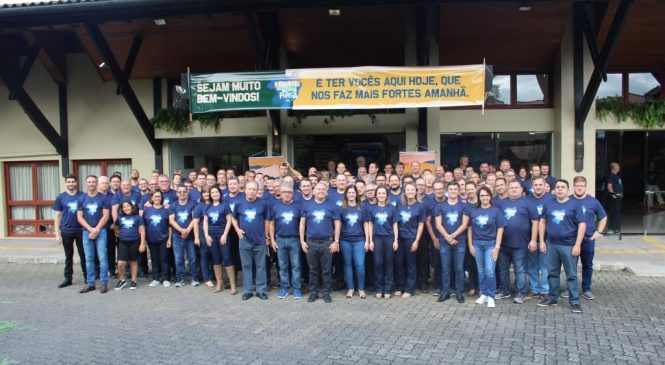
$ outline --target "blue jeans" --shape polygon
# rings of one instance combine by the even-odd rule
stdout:
[[[580,256],[582,267],[582,292],[591,291],[592,282],[593,266],[593,260],[595,252],[595,241],[585,239],[581,246],[581,252]]]
[[[392,289],[393,281],[393,259],[394,253],[393,248],[394,236],[373,236],[374,250],[373,256],[374,260],[375,275],[375,289],[377,294],[390,294]]]
[[[526,294],[526,256],[528,249],[526,248],[521,248],[501,247],[499,254],[499,292],[507,295],[510,294],[510,265],[513,263],[516,282],[517,297],[524,297]]]
[[[491,298],[495,297],[496,288],[495,269],[495,262],[492,257],[492,252],[495,247],[496,243],[495,241],[474,240],[473,244],[475,249],[475,258],[478,271],[480,290],[481,295],[484,295]]]
[[[185,272],[185,254],[189,264],[190,280],[196,280],[198,271],[196,254],[194,246],[194,239],[191,235],[186,239],[181,238],[180,234],[175,233],[172,237],[173,246],[173,250],[175,258],[176,272],[176,281],[180,281],[184,280]]]
[[[395,256],[395,290],[409,293],[414,296],[417,276],[417,271],[416,262],[417,252],[412,252],[411,249],[415,238],[403,238],[399,237],[398,249]]]
[[[441,286],[442,294],[452,293],[451,284],[451,277],[454,271],[455,285],[455,292],[461,296],[464,289],[464,281],[465,277],[464,272],[464,262],[466,249],[467,245],[466,241],[460,241],[455,245],[451,245],[443,239],[440,242],[439,254],[441,265]]]
[[[265,293],[266,285],[266,246],[263,242],[257,245],[250,242],[243,238],[239,242],[239,251],[241,260],[243,276],[243,283],[244,293],[252,293],[253,273],[253,265],[256,269],[256,287],[257,293]]]
[[[287,290],[289,287],[289,264],[291,268],[291,275],[290,286],[295,290],[301,290],[301,278],[300,255],[300,251],[301,249],[299,239],[298,237],[283,237],[277,236],[276,238],[278,246],[277,253],[279,263],[280,285],[280,289]]]
[[[355,267],[358,283],[358,291],[364,291],[365,277],[365,241],[349,241],[341,240],[340,242],[344,263],[344,273],[347,286],[347,290],[354,290],[353,272]]]
[[[566,282],[569,295],[569,305],[580,304],[579,291],[579,286],[577,278],[577,268],[578,258],[572,255],[573,246],[553,244],[547,244],[548,275],[549,291],[548,298],[557,301],[560,291],[560,274],[562,264],[566,275]]]
[[[531,292],[538,295],[546,295],[549,291],[547,261],[547,255],[541,252],[539,246],[535,252],[528,251],[526,259],[526,272]]]
[[[82,230],[83,245],[86,259],[86,268],[87,276],[86,281],[89,286],[94,286],[96,273],[95,268],[95,255],[98,255],[100,266],[100,282],[105,285],[108,284],[108,263],[107,240],[107,233],[106,229],[100,229],[98,236],[94,239],[90,239],[88,230]]]
[[[201,236],[200,243],[200,256],[199,258],[200,268],[203,280],[204,282],[211,281],[210,263],[212,262],[212,247],[208,247],[206,241],[205,236]]]

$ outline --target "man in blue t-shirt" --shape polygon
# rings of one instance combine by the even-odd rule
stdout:
[[[101,282],[100,293],[106,293],[108,290],[108,273],[107,232],[105,226],[109,218],[110,201],[97,191],[97,186],[98,180],[97,176],[91,175],[86,177],[87,193],[81,196],[78,204],[77,219],[82,228],[82,235],[86,261],[86,285],[78,292],[85,293],[95,290],[95,278],[96,274],[95,265],[95,255],[98,255],[100,266],[100,280]]]
[[[518,180],[513,180],[508,185],[508,198],[498,200],[496,204],[503,214],[506,224],[498,259],[499,273],[499,286],[496,299],[505,299],[510,298],[510,265],[514,267],[517,291],[515,295],[514,302],[518,304],[524,304],[527,286],[526,279],[526,258],[529,245],[535,245],[537,238],[537,230],[539,217],[535,208],[527,203],[527,199],[522,197],[522,186]]]
[[[63,245],[65,257],[64,281],[59,284],[58,288],[63,288],[72,285],[73,275],[73,263],[74,241],[76,246],[79,255],[81,268],[85,282],[86,278],[86,263],[82,235],[81,226],[78,222],[77,215],[79,201],[83,193],[78,190],[78,183],[76,175],[70,174],[65,177],[65,183],[67,190],[59,194],[56,198],[52,208],[54,211],[54,225],[56,242]]]
[[[277,252],[279,263],[280,285],[279,299],[285,298],[288,294],[289,285],[293,290],[294,299],[298,299],[302,298],[301,285],[300,246],[299,239],[300,204],[294,201],[294,190],[290,183],[282,183],[280,188],[281,200],[274,200],[270,206],[270,224],[269,228],[271,245],[273,249]],[[291,268],[291,279],[289,279],[289,265]]]
[[[550,306],[557,305],[560,289],[560,273],[562,264],[566,275],[570,306],[573,313],[582,313],[580,302],[577,275],[577,263],[586,228],[585,218],[580,207],[575,200],[569,197],[569,186],[568,181],[561,179],[555,184],[555,193],[556,199],[548,202],[544,205],[539,225],[540,251],[547,254],[549,291],[548,298],[539,302],[537,306]]]
[[[622,180],[619,176],[620,169],[620,165],[613,161],[610,165],[610,172],[607,183],[607,188],[609,195],[609,223],[608,234],[618,234],[621,230],[621,212],[624,189]]]
[[[572,197],[576,200],[581,209],[587,224],[580,255],[582,266],[582,296],[588,300],[594,300],[595,298],[591,291],[593,267],[593,261],[595,250],[595,242],[602,234],[608,219],[605,210],[597,199],[587,194],[586,189],[586,179],[582,176],[578,176],[573,180],[574,188],[574,193]],[[598,220],[598,225],[596,228],[596,220]]]
[[[244,294],[241,299],[248,300],[253,296],[252,286],[253,280],[252,267],[256,267],[256,285],[257,297],[263,300],[269,299],[265,292],[267,280],[266,275],[266,250],[270,242],[268,234],[269,228],[269,214],[267,201],[257,197],[258,189],[258,183],[254,181],[248,181],[245,186],[244,198],[237,201],[233,213],[233,226],[239,238],[239,249],[242,266]]]
[[[172,235],[172,243],[176,269],[176,280],[175,287],[177,288],[185,286],[184,278],[185,274],[185,254],[189,263],[191,286],[197,286],[201,285],[197,279],[198,269],[198,261],[196,257],[193,228],[194,230],[193,210],[197,204],[188,200],[188,196],[187,187],[180,185],[177,189],[178,200],[172,203],[169,208],[169,222],[173,230]]]
[[[317,183],[314,189],[314,199],[307,202],[302,202],[299,230],[300,241],[302,249],[306,253],[309,266],[309,284],[311,293],[307,302],[313,302],[317,300],[320,291],[322,292],[324,301],[329,304],[332,300],[330,294],[332,278],[332,254],[339,251],[339,240],[341,225],[337,207],[327,196],[327,186],[323,183]],[[319,272],[321,272],[321,285],[319,285]]]
[[[526,273],[530,290],[524,299],[532,299],[537,297],[543,300],[549,291],[549,285],[547,279],[547,266],[546,255],[539,250],[536,242],[529,243],[526,264]],[[545,179],[541,176],[538,176],[532,179],[533,194],[526,194],[526,200],[530,209],[535,210],[538,221],[541,218],[544,204],[551,200],[555,199],[554,195],[550,194],[545,191]],[[530,234],[537,236],[538,229]]]

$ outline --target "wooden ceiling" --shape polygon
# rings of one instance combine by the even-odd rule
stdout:
[[[440,65],[473,64],[482,62],[483,58],[499,72],[547,72],[552,70],[564,31],[572,17],[572,3],[565,1],[533,2],[531,11],[519,12],[516,3],[491,2],[480,4],[476,2],[447,3],[440,5],[438,34]],[[250,36],[241,13],[167,18],[167,26],[157,26],[152,19],[107,22],[99,25],[121,67],[125,62],[134,38],[141,34],[143,41],[132,73],[131,79],[176,78],[189,67],[194,72],[225,72],[254,70],[254,58]],[[327,8],[279,10],[281,40],[288,68],[357,66],[364,65],[404,65],[407,22],[414,12],[406,7],[342,7],[340,17],[330,17]],[[609,67],[609,71],[659,71],[665,69],[665,28],[661,24],[665,14],[665,0],[640,0],[635,3],[620,37]],[[103,61],[85,28],[79,24],[47,28],[19,29],[0,33],[0,49],[3,53],[24,52],[35,42],[42,44],[53,58],[40,54],[40,59],[53,74],[58,72],[58,47],[66,53],[86,52],[96,66]],[[105,82],[113,80],[108,69],[98,69]],[[610,17],[606,16],[603,27],[607,28]],[[609,9],[616,5],[617,0],[611,0]]]
[[[658,71],[665,70],[665,28],[664,24],[665,18],[665,0],[641,0],[635,2],[625,23],[609,65],[609,71]]]
[[[563,2],[559,3],[534,3],[530,11],[519,12],[517,3],[490,3],[481,5],[472,3],[462,4],[441,4],[439,34],[440,64],[445,65],[472,64],[482,63],[483,58],[499,72],[527,71],[544,72],[551,70],[566,26],[571,19],[572,7],[570,3]]]
[[[376,65],[396,66],[405,65],[405,46],[406,18],[409,13],[408,9],[397,7],[373,8],[356,8],[342,8],[340,16],[329,16],[328,9],[314,9],[288,10],[280,12],[280,24],[283,42],[287,55],[288,67],[295,68],[318,67],[338,67]]]

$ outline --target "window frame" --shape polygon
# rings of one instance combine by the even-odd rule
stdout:
[[[4,162],[5,186],[5,197],[7,216],[7,237],[54,237],[54,220],[46,219],[42,219],[40,211],[40,207],[52,207],[55,200],[55,196],[52,200],[39,200],[38,169],[38,164],[46,164],[59,166],[59,161],[55,160],[45,160],[41,161],[10,161]],[[20,200],[11,200],[11,184],[10,167],[13,165],[31,165],[32,175],[32,195],[33,199],[28,201]],[[12,214],[12,207],[33,207],[35,210],[35,219],[13,219]],[[34,225],[34,233],[30,234],[19,234],[15,233],[12,227],[19,224],[22,225]],[[47,229],[43,234],[40,230],[40,225],[46,225]],[[48,226],[52,227],[52,232],[48,231]]]
[[[98,163],[101,165],[101,169],[102,173],[101,176],[107,176],[110,178],[108,167],[109,164],[114,164],[127,163],[132,167],[132,158],[116,158],[112,159],[89,159],[73,160],[73,172],[75,176],[79,176],[79,164],[89,164]],[[127,176],[122,178],[128,178]]]

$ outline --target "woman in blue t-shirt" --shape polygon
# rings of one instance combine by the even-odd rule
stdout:
[[[155,287],[162,282],[164,287],[170,287],[171,283],[167,280],[168,274],[168,253],[167,249],[171,247],[171,228],[169,224],[169,211],[163,204],[163,193],[159,190],[155,190],[150,195],[150,206],[140,211],[140,214],[144,220],[146,235],[146,240],[149,246],[152,265],[152,281],[148,286]]]
[[[234,264],[232,260],[231,249],[231,245],[227,243],[228,235],[232,225],[232,217],[230,209],[227,203],[222,201],[222,194],[219,188],[214,186],[210,188],[210,202],[204,215],[203,227],[205,242],[201,247],[206,247],[212,258],[212,263],[216,281],[215,293],[222,291],[223,287],[222,278],[222,265],[225,268],[230,278],[231,290],[231,294],[235,295],[237,291],[235,283],[235,277]]]
[[[403,299],[407,299],[415,295],[416,277],[416,259],[419,242],[422,235],[426,214],[425,208],[417,198],[417,193],[416,186],[412,183],[408,183],[404,185],[401,201],[397,204],[398,218],[399,243],[395,258],[395,291],[394,295],[401,295]]]
[[[209,249],[205,242],[205,237],[203,220],[210,204],[210,187],[204,185],[201,190],[201,197],[199,203],[196,204],[192,214],[194,223],[194,227],[193,231],[194,235],[194,242],[197,247],[199,247],[200,257],[200,275],[201,275],[206,287],[215,287],[211,279],[210,268],[212,257]]]
[[[368,222],[368,235],[370,239],[370,243],[369,248],[374,252],[375,284],[376,296],[377,300],[382,298],[390,299],[393,281],[393,252],[398,249],[398,219],[396,207],[389,203],[388,192],[385,187],[377,187],[375,196],[378,202],[374,205],[366,205],[367,212],[366,219]]]
[[[347,286],[347,291],[346,298],[352,298],[354,291],[354,286],[353,273],[355,268],[357,278],[359,295],[361,299],[365,299],[366,295],[364,290],[365,278],[365,253],[369,248],[369,238],[364,217],[365,212],[360,203],[360,199],[357,189],[353,184],[346,188],[342,202],[342,206],[338,208],[341,224],[341,233],[340,242],[344,264],[344,273]]]
[[[137,264],[139,253],[146,251],[145,233],[143,220],[139,215],[136,206],[129,201],[121,202],[120,209],[120,215],[116,223],[119,229],[118,260],[118,267],[119,277],[121,278],[116,285],[115,290],[121,290],[126,286],[127,282],[125,278],[125,268],[127,261],[129,261],[131,274],[131,278],[130,289],[137,289]]]
[[[470,253],[475,258],[479,277],[481,295],[476,301],[477,305],[486,303],[491,308],[495,307],[494,297],[496,290],[495,266],[502,240],[503,232],[505,225],[503,214],[498,208],[492,205],[492,192],[488,187],[484,186],[478,190],[478,205],[471,208],[469,213],[470,223],[468,231],[468,245]]]

